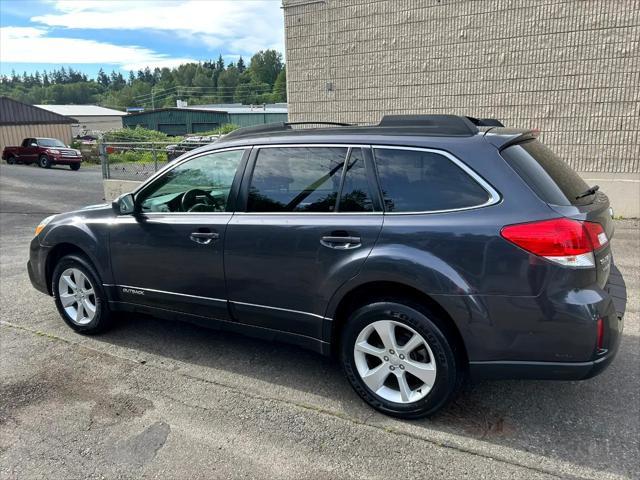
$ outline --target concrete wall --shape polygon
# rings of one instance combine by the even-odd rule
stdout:
[[[67,144],[71,144],[72,134],[72,129],[70,124],[26,124],[24,125],[4,125],[0,126],[0,152],[6,146],[16,146],[20,145],[24,138],[35,137],[57,138]]]
[[[540,128],[542,140],[578,171],[636,174],[640,169],[640,1],[506,0],[467,1],[463,0],[349,0],[284,0],[289,121],[314,121],[377,122],[384,114],[421,113],[449,113],[498,118],[508,126],[519,128]],[[639,203],[637,198],[629,198],[629,203]]]
[[[109,202],[113,200],[119,196],[125,193],[129,193],[136,189],[141,183],[137,181],[104,179],[103,181],[104,191],[104,195],[105,201]]]

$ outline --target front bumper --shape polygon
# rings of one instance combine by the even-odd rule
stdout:
[[[52,155],[50,154],[49,156],[52,161],[57,164],[69,165],[70,164],[77,164],[82,162],[82,156],[74,157],[59,155]]]
[[[48,295],[52,295],[47,281],[46,262],[47,256],[50,250],[49,248],[41,246],[36,236],[32,241],[30,245],[29,259],[27,263],[27,270],[29,278],[33,286],[39,291]]]

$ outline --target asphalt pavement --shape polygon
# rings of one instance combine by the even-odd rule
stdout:
[[[92,338],[75,334],[60,319],[51,298],[34,291],[27,277],[25,265],[34,227],[44,216],[103,201],[100,169],[93,167],[74,172],[62,167],[44,171],[34,166],[0,166],[0,479],[150,478],[173,479],[198,478],[407,478],[436,479],[483,478],[640,478],[640,416],[639,223],[633,220],[617,221],[613,246],[616,262],[627,283],[629,300],[622,346],[615,361],[601,376],[580,382],[504,381],[471,383],[454,403],[433,418],[416,421],[399,421],[370,410],[351,389],[336,362],[292,346],[257,341],[228,333],[136,315],[123,316],[112,331]]]

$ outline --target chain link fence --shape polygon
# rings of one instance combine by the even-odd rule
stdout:
[[[218,137],[208,137],[188,138],[177,143],[173,142],[101,142],[98,147],[102,169],[103,179],[109,179],[143,181],[164,166],[180,157],[181,155],[194,149],[214,142]]]

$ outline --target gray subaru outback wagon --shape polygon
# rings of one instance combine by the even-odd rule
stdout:
[[[115,312],[124,310],[196,322],[202,325],[288,342],[339,358],[352,388],[373,408],[405,419],[431,414],[451,400],[467,375],[501,378],[582,379],[596,375],[612,361],[622,336],[625,284],[615,267],[610,244],[614,229],[609,199],[595,186],[589,186],[537,139],[537,132],[504,128],[496,121],[446,115],[415,116],[386,116],[377,126],[274,124],[237,130],[213,144],[188,152],[113,204],[91,207],[43,219],[31,244],[28,271],[34,287],[53,297],[61,316],[72,329],[87,334],[106,330]]]

